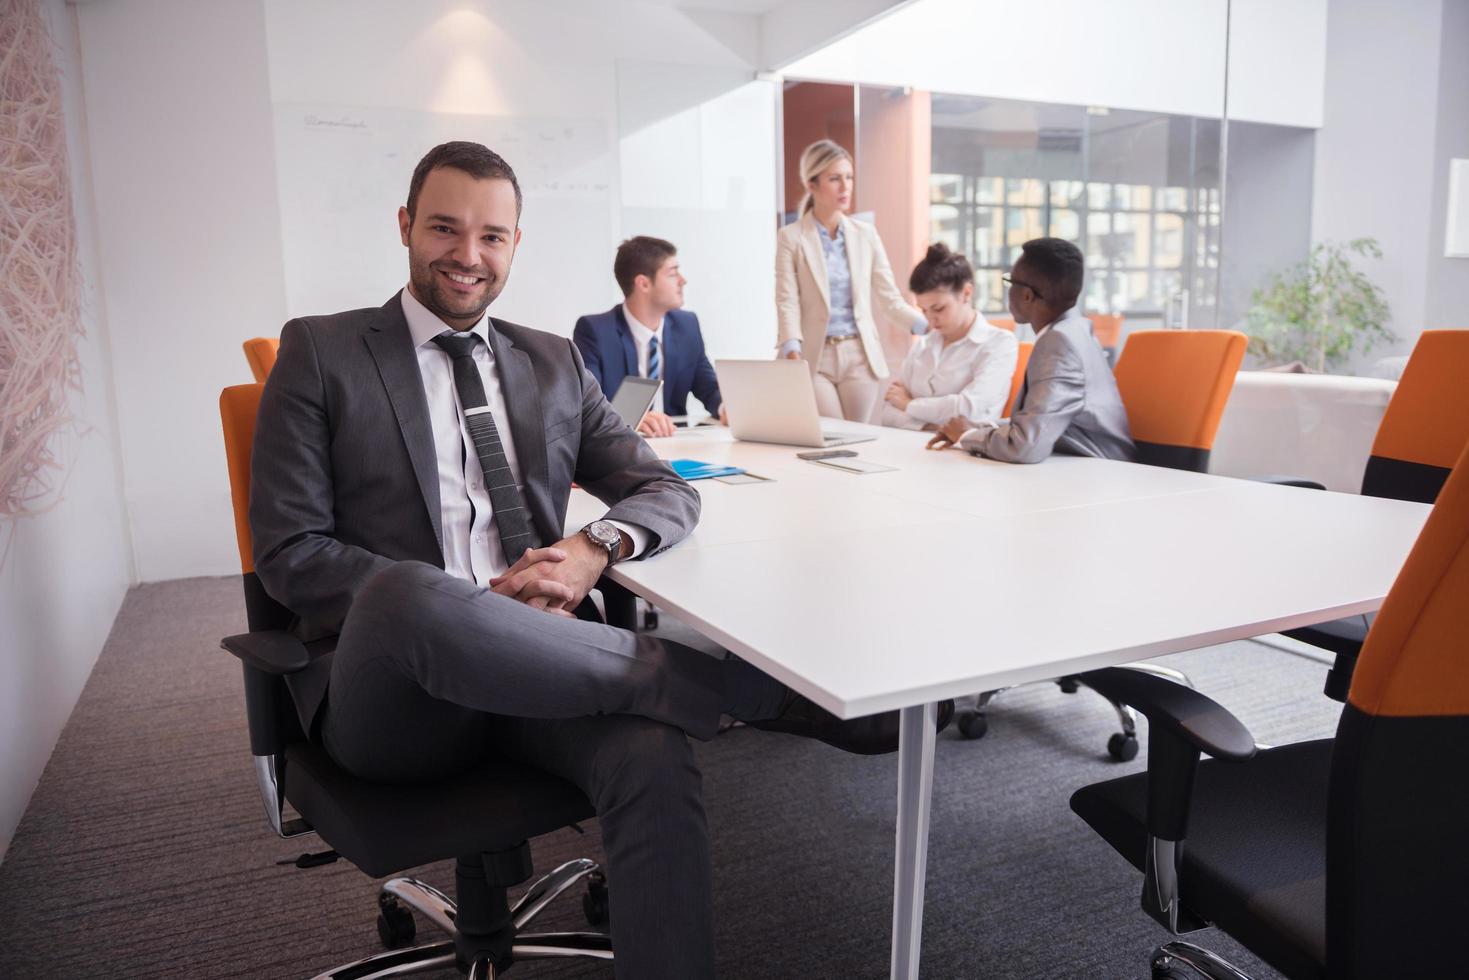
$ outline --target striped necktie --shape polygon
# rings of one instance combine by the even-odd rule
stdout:
[[[661,360],[659,340],[658,334],[654,334],[649,340],[648,353],[648,366],[647,377],[651,379],[661,379]]]
[[[536,537],[521,489],[515,481],[473,356],[474,346],[482,340],[477,334],[457,335],[447,333],[433,338],[433,342],[451,356],[455,383],[463,413],[465,425],[471,437],[485,480],[506,563],[513,564],[525,550],[536,546]]]

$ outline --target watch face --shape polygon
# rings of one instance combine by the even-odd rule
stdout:
[[[615,526],[606,521],[597,521],[590,524],[584,529],[590,538],[600,546],[609,548],[618,543],[620,538],[620,534]]]

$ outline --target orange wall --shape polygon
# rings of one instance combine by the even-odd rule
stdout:
[[[929,208],[929,181],[931,169],[931,100],[928,92],[864,87],[860,95],[860,118],[856,184],[863,204],[857,209],[872,212],[900,290],[912,301],[907,285],[910,272],[926,251],[930,229]],[[895,371],[912,344],[911,324],[879,324],[889,366]]]
[[[832,139],[855,155],[856,113],[855,86],[810,82],[787,83],[783,96],[783,124],[785,191],[785,209],[790,212],[797,209],[804,194],[804,187],[799,172],[799,163],[802,152],[811,143],[823,138]],[[853,209],[859,209],[860,188],[854,198]]]

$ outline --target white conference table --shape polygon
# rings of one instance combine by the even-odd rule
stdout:
[[[1374,610],[1380,605],[1428,514],[1427,505],[1269,485],[1140,465],[1059,455],[1032,467],[995,463],[955,451],[925,452],[926,434],[845,423],[879,437],[850,447],[863,459],[899,467],[893,472],[858,475],[799,460],[794,447],[737,442],[723,429],[649,441],[662,457],[736,464],[773,482],[735,485],[699,480],[703,506],[699,527],[682,543],[651,559],[613,567],[612,578],[842,718],[901,710],[891,977],[917,978],[938,706],[940,700],[1191,649]],[[575,492],[566,525],[574,529],[602,515],[603,506],[583,491]]]

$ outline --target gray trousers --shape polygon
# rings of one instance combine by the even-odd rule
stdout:
[[[577,785],[597,808],[606,853],[616,974],[620,978],[693,980],[714,974],[710,859],[699,772],[686,734],[705,739],[714,735],[722,711],[748,718],[769,716],[785,688],[734,657],[723,661],[673,643],[592,622],[552,616],[421,563],[403,562],[379,574],[356,596],[339,639],[321,731],[331,757],[354,775],[380,781],[423,781],[462,771],[491,752],[553,773]]]

